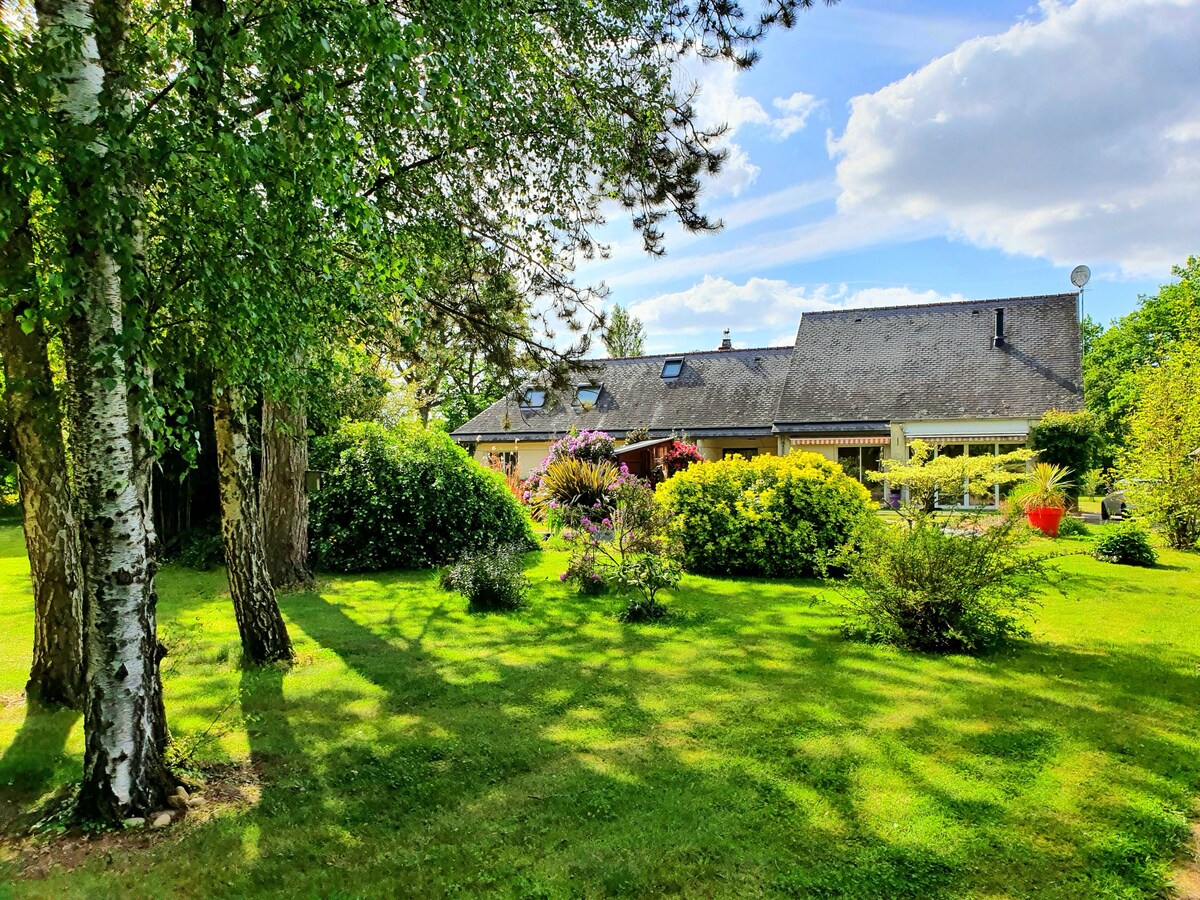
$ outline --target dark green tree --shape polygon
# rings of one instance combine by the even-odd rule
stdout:
[[[1095,417],[1090,411],[1068,412],[1050,409],[1030,431],[1030,446],[1037,452],[1039,461],[1062,467],[1070,471],[1070,485],[1066,491],[1069,503],[1073,506],[1077,503],[1081,485],[1085,476],[1094,466],[1097,459],[1098,437]]]
[[[622,305],[616,304],[609,314],[607,325],[604,332],[603,339],[608,355],[615,358],[640,356],[644,353],[645,331],[642,321],[631,315]]]
[[[1083,362],[1084,390],[1087,407],[1096,417],[1101,438],[1099,466],[1111,469],[1128,441],[1128,420],[1137,398],[1137,372],[1141,367],[1155,362],[1177,345],[1200,342],[1200,257],[1193,256],[1183,265],[1172,268],[1176,281],[1162,286],[1157,294],[1139,297],[1138,309],[1113,323],[1101,333],[1086,341]]]

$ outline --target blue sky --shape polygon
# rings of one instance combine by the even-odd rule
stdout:
[[[628,225],[615,216],[605,231],[613,255],[579,268],[581,280],[608,284],[611,300],[631,308],[647,325],[649,353],[713,348],[728,327],[737,347],[789,343],[802,311],[811,309],[1015,296],[1070,291],[1069,272],[1083,262],[1094,272],[1085,296],[1086,311],[1105,322],[1134,308],[1137,297],[1170,280],[1170,265],[1200,251],[1200,9],[1200,0],[1078,0],[1074,3],[947,3],[846,0],[831,8],[820,4],[800,15],[796,29],[771,35],[756,68],[740,73],[725,64],[691,64],[681,77],[699,83],[698,110],[708,122],[729,122],[727,170],[709,185],[704,208],[727,223],[720,234],[696,236],[669,229],[666,258],[647,258]]]

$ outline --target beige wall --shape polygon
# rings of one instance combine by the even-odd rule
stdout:
[[[695,441],[702,456],[707,460],[720,460],[727,449],[755,448],[760,455],[777,455],[777,442],[774,436],[767,436],[758,438],[702,438]]]
[[[483,465],[487,465],[488,455],[494,452],[499,453],[518,452],[518,473],[523,478],[529,475],[547,454],[549,450],[550,442],[546,441],[511,441],[507,442],[481,442],[476,445],[474,458]]]

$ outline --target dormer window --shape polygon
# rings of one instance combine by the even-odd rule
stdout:
[[[576,394],[576,401],[581,407],[588,408],[594,407],[598,400],[601,390],[601,386],[597,385],[588,384],[578,386]]]
[[[532,409],[540,409],[544,407],[546,396],[546,392],[544,388],[531,387],[525,389],[521,399],[520,404],[523,408]]]
[[[682,357],[666,359],[663,364],[661,372],[661,378],[668,380],[672,380],[678,378],[681,373],[684,361]]]

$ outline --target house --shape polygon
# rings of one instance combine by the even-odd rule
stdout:
[[[908,441],[920,438],[937,445],[940,453],[994,454],[1025,445],[1031,425],[1049,409],[1076,410],[1083,408],[1078,296],[1067,294],[895,307],[803,313],[793,347],[733,349],[727,339],[719,350],[595,361],[595,375],[568,397],[555,399],[535,384],[499,401],[452,433],[482,461],[495,453],[524,476],[543,458],[550,443],[574,428],[603,430],[618,439],[643,426],[654,440],[685,431],[708,460],[731,454],[787,453],[799,448],[820,452],[860,479],[887,457],[904,458]],[[993,500],[963,496],[963,505]]]

